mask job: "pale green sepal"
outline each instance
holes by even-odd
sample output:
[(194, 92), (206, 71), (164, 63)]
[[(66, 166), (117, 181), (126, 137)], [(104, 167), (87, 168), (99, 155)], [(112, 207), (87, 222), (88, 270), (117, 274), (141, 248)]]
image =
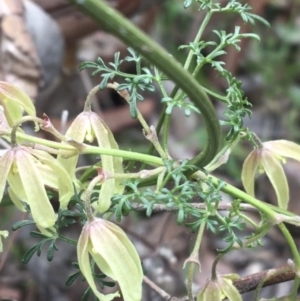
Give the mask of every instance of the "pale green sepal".
[(109, 301), (116, 297), (119, 297), (120, 295), (118, 292), (111, 294), (104, 295), (99, 292), (95, 284), (91, 270), (89, 256), (89, 248), (91, 248), (89, 241), (89, 226), (87, 223), (83, 228), (83, 229), (78, 241), (77, 248), (78, 263), (81, 271), (90, 287), (97, 298), (101, 301)]
[(5, 230), (1, 230), (3, 231), (0, 231), (0, 254), (3, 250), (3, 245), (2, 241), (1, 236), (5, 238), (7, 238), (9, 234), (9, 232)]
[(7, 178), (12, 165), (12, 164), (14, 157), (14, 152), (13, 154), (12, 150), (9, 150), (4, 153), (4, 154), (0, 159), (0, 201), (2, 200), (6, 185)]
[(128, 252), (133, 259), (136, 265), (138, 274), (141, 279), (143, 278), (143, 271), (140, 258), (135, 247), (129, 239), (125, 232), (118, 226), (116, 224), (107, 221), (107, 227), (112, 231), (113, 231), (118, 238), (125, 247)]
[(199, 292), (199, 293), (197, 296), (197, 301), (222, 301), (222, 300), (224, 296), (218, 282), (216, 281), (209, 280), (203, 290)]
[(272, 153), (268, 151), (264, 151), (264, 152), (261, 158), (261, 162), (264, 169), (276, 193), (277, 198), (278, 202), (278, 206), (283, 209), (287, 209), (288, 204), (289, 200), (289, 190), (287, 180), (283, 169), (278, 159), (273, 156), (272, 157)]
[[(127, 241), (121, 232), (112, 232), (106, 225), (107, 221), (95, 220), (90, 231), (90, 237), (93, 249), (92, 255), (99, 268), (108, 276), (114, 280), (117, 281), (120, 287), (124, 301), (140, 301), (142, 296), (142, 276), (140, 260), (136, 261), (136, 252), (134, 248), (127, 249), (127, 246), (132, 244), (127, 237)], [(101, 226), (99, 223), (105, 223)], [(120, 237), (122, 239), (121, 243)]]
[[(124, 173), (123, 165), (123, 161), (122, 157), (119, 157), (115, 156), (114, 158), (113, 156), (114, 172), (116, 173), (120, 173), (120, 174)], [(119, 149), (119, 147), (112, 133), (105, 123), (104, 126), (106, 127), (108, 139), (110, 144), (111, 148), (115, 149)], [(125, 187), (123, 184), (121, 186), (121, 183), (125, 183), (123, 179), (115, 179), (115, 184), (114, 193), (117, 194), (123, 194)]]
[(253, 150), (248, 156), (244, 162), (243, 165), (241, 177), (242, 182), (244, 187), (246, 191), (249, 195), (254, 196), (254, 186), (255, 176), (257, 169), (259, 161), (259, 154), (257, 150)]
[(293, 142), (285, 140), (274, 140), (276, 141), (272, 141), (264, 142), (263, 145), (271, 151), (277, 155), (282, 157), (286, 157), (294, 159), (298, 161), (300, 161), (300, 145), (297, 144)]
[(233, 284), (232, 281), (222, 277), (222, 279), (220, 285), (222, 290), (224, 294), (228, 299), (230, 301), (242, 301), (242, 299), (241, 295), (237, 289)]
[[(41, 226), (45, 228), (49, 228), (54, 225), (56, 218), (54, 210), (47, 196), (45, 188), (39, 174), (35, 167), (35, 163), (32, 157), (26, 150), (22, 148), (14, 149), (15, 153), (15, 159), (16, 165), (18, 169), (18, 173), (22, 183), (22, 186), (26, 194), (26, 202), (29, 204), (34, 221)], [(10, 182), (14, 180), (12, 175)]]
[[(9, 187), (8, 190), (8, 194), (10, 198), (13, 203), (20, 211), (25, 212), (26, 212), (26, 210), (23, 203), (22, 204), (21, 200), (26, 198), (19, 197), (15, 194), (11, 187)], [(25, 191), (24, 194), (25, 196)]]
[[(73, 139), (77, 142), (82, 143), (84, 140), (86, 135), (87, 129), (88, 128), (90, 123), (88, 115), (86, 112), (82, 112), (76, 117), (68, 129), (65, 135), (68, 139)], [(78, 161), (79, 156), (78, 154), (72, 156), (68, 158), (64, 158), (64, 156), (60, 155), (56, 158), (64, 167), (66, 171), (70, 176), (73, 182), (77, 184), (77, 181), (75, 173), (76, 166)]]
[(6, 82), (0, 81), (0, 104), (4, 107), (4, 111), (8, 122), (10, 126), (11, 126), (23, 116), (23, 109), (29, 116), (36, 116), (36, 111), (32, 101), (29, 96), (25, 93), (17, 86)]
[[(95, 209), (99, 212), (102, 213), (108, 210), (111, 204), (111, 199), (114, 194), (115, 186), (115, 178), (104, 180), (101, 186), (101, 189), (99, 195), (98, 202)], [(111, 148), (111, 146), (108, 138), (108, 134), (109, 130), (105, 127), (101, 118), (95, 113), (91, 112), (90, 115), (90, 119), (93, 132), (97, 140), (98, 145), (103, 148)], [(102, 167), (104, 173), (114, 173), (114, 161), (113, 156), (101, 155), (101, 159)]]
[(31, 150), (31, 153), (39, 159), (39, 161), (50, 167), (52, 172), (56, 177), (56, 186), (52, 187), (58, 189), (60, 205), (60, 209), (65, 210), (66, 210), (71, 197), (74, 195), (74, 189), (72, 183), (72, 181), (69, 175), (61, 164), (53, 157), (49, 154), (43, 151), (37, 150)]

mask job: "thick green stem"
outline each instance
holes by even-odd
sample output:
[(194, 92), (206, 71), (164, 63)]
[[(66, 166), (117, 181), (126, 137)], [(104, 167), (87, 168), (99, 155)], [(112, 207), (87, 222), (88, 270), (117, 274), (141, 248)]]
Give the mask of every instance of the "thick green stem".
[(90, 15), (107, 30), (115, 35), (128, 45), (134, 48), (146, 58), (151, 63), (156, 66), (182, 89), (201, 112), (206, 126), (208, 137), (208, 143), (201, 154), (194, 163), (200, 166), (204, 166), (212, 160), (218, 151), (221, 143), (221, 132), (218, 118), (212, 105), (206, 94), (197, 82), (186, 70), (160, 46), (148, 37), (128, 20), (102, 0), (85, 0), (83, 1), (67, 0), (71, 3), (78, 4), (79, 8), (85, 11)]
[[(129, 160), (146, 162), (148, 164), (156, 166), (160, 166), (164, 165), (163, 159), (158, 157), (144, 154), (136, 152), (127, 151), (116, 149), (110, 149), (94, 146), (83, 144), (81, 154), (89, 154), (110, 155), (120, 157), (122, 157)], [(16, 132), (16, 137), (23, 139), (28, 142), (30, 142), (46, 146), (66, 152), (66, 151), (70, 152), (76, 152), (77, 150), (75, 147), (69, 144), (61, 143), (40, 138), (25, 134), (20, 132)], [(10, 136), (12, 130), (8, 130), (4, 135)]]

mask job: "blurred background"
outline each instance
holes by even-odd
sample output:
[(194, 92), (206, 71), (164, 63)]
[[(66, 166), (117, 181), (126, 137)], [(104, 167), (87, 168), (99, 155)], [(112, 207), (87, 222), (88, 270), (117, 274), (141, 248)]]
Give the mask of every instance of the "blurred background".
[[(62, 111), (68, 110), (68, 124), (83, 108), (85, 98), (89, 90), (100, 82), (100, 77), (91, 78), (89, 70), (77, 71), (81, 61), (95, 61), (99, 56), (106, 62), (113, 61), (114, 52), (120, 51), (123, 57), (127, 54), (126, 45), (102, 30), (100, 26), (63, 0), (0, 0), (0, 79), (17, 84), (27, 92), (35, 102), (40, 116), (45, 112), (58, 129), (65, 132), (67, 125), (61, 123)], [(253, 106), (253, 118), (245, 120), (245, 124), (263, 140), (289, 139), (300, 144), (300, 2), (296, 0), (248, 0), (249, 5), (253, 7), (253, 12), (265, 18), (271, 25), (270, 29), (259, 23), (254, 27), (245, 23), (234, 14), (215, 15), (202, 36), (206, 40), (215, 40), (214, 29), (232, 32), (235, 26), (240, 26), (242, 32), (254, 32), (260, 36), (261, 42), (248, 39), (241, 42), (241, 53), (230, 47), (224, 59), (227, 67), (241, 82), (246, 95)], [(4, 241), (4, 251), (0, 256), (0, 300), (12, 300), (75, 301), (80, 300), (87, 284), (78, 280), (71, 288), (64, 285), (68, 275), (75, 271), (71, 264), (76, 260), (75, 248), (62, 242), (58, 244), (59, 251), (49, 265), (44, 252), (40, 257), (34, 256), (28, 265), (21, 264), (21, 258), (25, 251), (34, 245), (35, 239), (29, 237), (30, 226), (16, 232), (10, 232), (9, 238)], [(184, 279), (186, 271), (182, 269), (183, 263), (190, 253), (195, 238), (189, 229), (176, 225), (176, 215), (170, 213), (159, 213), (146, 220), (142, 214), (132, 214), (122, 221), (122, 226), (136, 244), (148, 277), (171, 294), (178, 297), (186, 295)], [(151, 1), (147, 0), (107, 0), (110, 4), (119, 10), (164, 47), (182, 63), (185, 58), (185, 51), (178, 51), (178, 47), (193, 40), (204, 17), (204, 13), (194, 9), (184, 9), (182, 0)], [(137, 122), (131, 119), (127, 105), (117, 94), (110, 90), (98, 92), (92, 108), (100, 115), (113, 131), (121, 149), (146, 152), (148, 145)], [(230, 253), (217, 265), (221, 273), (238, 273), (243, 276), (286, 263), (291, 254), (278, 230), (274, 228), (264, 239), (264, 246), (255, 251), (250, 249)], [(173, 117), (170, 138), (170, 153), (175, 158), (190, 158), (199, 151), (205, 138), (205, 131), (198, 116), (185, 117), (183, 112), (176, 111)], [(200, 257), (203, 271), (196, 274), (195, 292), (203, 286), (209, 274), (217, 249), (226, 247), (222, 237), (208, 234), (204, 237)], [(227, 164), (218, 169), (216, 175), (241, 188), (240, 175), (242, 163), (250, 150), (248, 143), (242, 143), (234, 151)], [(290, 210), (300, 215), (298, 199), (300, 183), (300, 162), (286, 162), (285, 167), (290, 187)], [(155, 125), (162, 107), (160, 103), (161, 96), (158, 92), (144, 94), (145, 101), (139, 104), (139, 108), (150, 124)], [(205, 67), (199, 78), (201, 84), (219, 93), (225, 92), (227, 85), (211, 69)], [(13, 208), (0, 206), (0, 229), (11, 229), (11, 225), (26, 216)], [(262, 175), (257, 186), (257, 196), (265, 201), (276, 204), (275, 194), (266, 178)], [(288, 294), (291, 283), (284, 283), (263, 289), (263, 298)], [(161, 300), (157, 294), (145, 287), (143, 300)], [(75, 225), (65, 234), (76, 240), (81, 227)], [(221, 114), (224, 109), (223, 105), (212, 99), (217, 111)], [(134, 66), (126, 64), (123, 71), (134, 72)], [(299, 245), (299, 230), (291, 229)], [(244, 295), (244, 300), (253, 300), (252, 292)], [(172, 82), (166, 82), (166, 90), (171, 91), (173, 86)], [(225, 194), (224, 201), (232, 201)], [(251, 218), (259, 220), (254, 214)]]

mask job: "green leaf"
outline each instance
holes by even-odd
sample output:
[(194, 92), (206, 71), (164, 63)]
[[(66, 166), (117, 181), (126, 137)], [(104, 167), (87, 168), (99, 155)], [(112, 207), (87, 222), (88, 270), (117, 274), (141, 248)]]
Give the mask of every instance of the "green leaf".
[(66, 286), (71, 286), (75, 281), (78, 277), (78, 276), (82, 275), (81, 274), (80, 270), (79, 272), (76, 272), (68, 276), (68, 277), (65, 283)]
[(55, 243), (55, 240), (53, 240), (50, 245), (47, 252), (47, 259), (48, 261), (52, 261), (52, 260), (54, 256), (54, 251), (58, 251), (57, 247)]
[(12, 229), (14, 231), (15, 231), (25, 226), (34, 224), (36, 223), (32, 220), (21, 220), (23, 221), (19, 221), (13, 224)]
[(36, 252), (39, 257), (40, 253), (41, 244), (37, 244), (37, 245), (28, 250), (24, 255), (22, 259), (22, 263), (27, 264)]

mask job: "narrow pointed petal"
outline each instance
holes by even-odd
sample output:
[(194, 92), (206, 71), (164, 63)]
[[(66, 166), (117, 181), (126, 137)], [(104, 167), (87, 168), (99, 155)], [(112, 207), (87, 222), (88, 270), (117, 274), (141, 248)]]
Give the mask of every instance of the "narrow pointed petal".
[(141, 264), (140, 258), (135, 247), (131, 241), (129, 240), (127, 235), (120, 227), (113, 223), (108, 221), (106, 221), (106, 226), (117, 236), (120, 241), (124, 246), (130, 255), (133, 259), (133, 260), (136, 264), (137, 269), (138, 273), (141, 278), (143, 277), (143, 272)]
[(93, 248), (92, 256), (99, 267), (106, 275), (117, 281), (121, 289), (123, 297), (125, 301), (140, 301), (142, 296), (142, 274), (138, 267), (140, 265), (140, 261), (138, 258), (138, 262), (135, 262), (136, 256), (131, 253), (132, 249), (127, 250), (126, 246), (131, 243), (127, 237), (127, 243), (124, 245), (114, 233), (107, 227), (103, 223), (103, 226), (99, 226), (99, 220), (95, 220), (91, 226), (93, 228), (90, 233), (90, 237)]
[(232, 281), (229, 280), (225, 278), (222, 278), (222, 282), (220, 285), (221, 288), (223, 292), (228, 299), (230, 301), (242, 301), (242, 299), (241, 295), (238, 291), (236, 287), (233, 285)]
[[(20, 201), (23, 200), (27, 197), (25, 197), (17, 196), (14, 192), (15, 191), (19, 191), (18, 192), (20, 196), (20, 190), (15, 189), (14, 191), (12, 188), (13, 187), (9, 187), (8, 190), (8, 194), (10, 198), (13, 203), (20, 211), (25, 212), (26, 212), (26, 210), (23, 203)], [(23, 195), (25, 196), (25, 193), (23, 189)], [(21, 182), (20, 180), (20, 185), (18, 185), (20, 188)]]
[(89, 226), (87, 223), (83, 228), (83, 229), (78, 241), (77, 248), (78, 263), (81, 271), (92, 290), (93, 292), (100, 301), (109, 301), (116, 297), (120, 295), (117, 293), (105, 295), (100, 293), (97, 288), (91, 271), (89, 256)]
[[(102, 213), (108, 210), (111, 204), (111, 199), (114, 194), (115, 186), (115, 179), (112, 178), (105, 181), (101, 186), (101, 190), (100, 190), (98, 202), (96, 210), (101, 213)], [(111, 146), (108, 138), (108, 134), (109, 130), (104, 126), (103, 122), (99, 116), (95, 113), (91, 113), (90, 118), (93, 131), (96, 138), (99, 146), (105, 148), (111, 148)], [(114, 173), (114, 158), (111, 156), (101, 155), (101, 161), (103, 171), (109, 173)]]
[(288, 204), (289, 200), (289, 190), (287, 180), (282, 166), (278, 159), (274, 157), (270, 151), (266, 150), (264, 150), (262, 156), (262, 164), (265, 171), (276, 193), (277, 198), (279, 207), (283, 209), (287, 209)]
[[(86, 134), (87, 130), (89, 127), (89, 120), (88, 115), (84, 112), (83, 112), (76, 117), (68, 129), (65, 135), (68, 138), (73, 139), (77, 142), (81, 143), (84, 141)], [(68, 158), (64, 158), (61, 154), (57, 158), (57, 159), (64, 167), (66, 171), (71, 177), (73, 182), (76, 183), (75, 169), (78, 161), (79, 155), (75, 155)]]
[(39, 174), (36, 169), (34, 161), (30, 154), (23, 149), (19, 148), (15, 150), (15, 158), (19, 176), (21, 180), (27, 198), (26, 201), (29, 204), (33, 218), (37, 224), (45, 228), (48, 228), (54, 225), (56, 218), (54, 210), (48, 198), (42, 181)]
[(300, 161), (300, 145), (297, 144), (293, 142), (285, 140), (277, 140), (275, 141), (271, 141), (263, 143), (264, 147), (265, 147), (274, 153), (279, 156), (286, 157), (294, 159), (298, 161)]
[(60, 209), (64, 210), (67, 209), (67, 206), (71, 197), (74, 195), (74, 191), (71, 178), (62, 165), (53, 157), (49, 154), (43, 151), (37, 150), (31, 150), (31, 153), (37, 157), (44, 165), (49, 166), (51, 170), (51, 173), (55, 175), (56, 185), (57, 186), (52, 188), (57, 188), (59, 193)]
[[(114, 171), (116, 173), (124, 173), (123, 165), (123, 161), (122, 157), (113, 157)], [(104, 125), (107, 131), (107, 134), (110, 146), (114, 149), (119, 149), (119, 147), (112, 133), (105, 123)], [(115, 184), (114, 193), (117, 194), (123, 194), (125, 186), (120, 184), (124, 182), (124, 180), (122, 179), (115, 179)]]
[(259, 163), (260, 157), (260, 151), (258, 150), (253, 150), (248, 156), (244, 162), (242, 170), (242, 173), (241, 177), (243, 185), (247, 193), (251, 195), (252, 196), (254, 196), (254, 184), (256, 171)]

